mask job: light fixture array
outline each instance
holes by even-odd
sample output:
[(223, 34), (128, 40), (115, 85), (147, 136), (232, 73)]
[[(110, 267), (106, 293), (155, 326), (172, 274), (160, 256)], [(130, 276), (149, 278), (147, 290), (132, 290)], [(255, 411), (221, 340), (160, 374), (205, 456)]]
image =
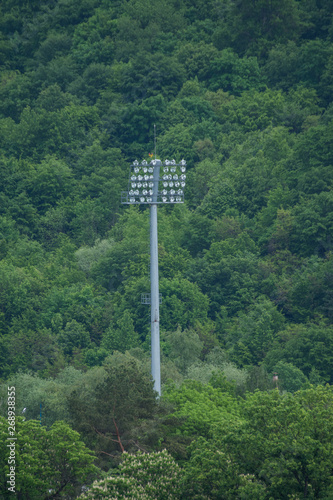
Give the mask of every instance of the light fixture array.
[[(122, 202), (129, 204), (174, 203), (184, 203), (184, 190), (186, 182), (186, 161), (184, 160), (177, 164), (174, 160), (165, 160), (163, 163), (158, 160), (153, 160), (148, 163), (145, 159), (140, 164), (136, 159), (131, 166), (128, 190), (122, 197)], [(159, 176), (154, 175), (154, 168), (159, 168)]]

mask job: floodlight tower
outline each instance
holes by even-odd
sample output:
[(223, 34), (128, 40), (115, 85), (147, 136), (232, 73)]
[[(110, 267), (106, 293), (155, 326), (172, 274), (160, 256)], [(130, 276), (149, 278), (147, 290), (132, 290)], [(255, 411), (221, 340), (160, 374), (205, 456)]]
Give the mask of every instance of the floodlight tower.
[(160, 397), (161, 393), (160, 356), (159, 315), (159, 305), (160, 301), (159, 286), (158, 259), (157, 204), (178, 204), (184, 202), (184, 189), (186, 181), (186, 161), (184, 160), (177, 164), (174, 160), (166, 160), (163, 162), (158, 159), (154, 159), (149, 163), (145, 160), (139, 163), (136, 159), (131, 166), (128, 186), (128, 190), (122, 193), (122, 203), (132, 205), (150, 205), (150, 269), (151, 291), (150, 301), (151, 307), (151, 371), (154, 382), (154, 388)]

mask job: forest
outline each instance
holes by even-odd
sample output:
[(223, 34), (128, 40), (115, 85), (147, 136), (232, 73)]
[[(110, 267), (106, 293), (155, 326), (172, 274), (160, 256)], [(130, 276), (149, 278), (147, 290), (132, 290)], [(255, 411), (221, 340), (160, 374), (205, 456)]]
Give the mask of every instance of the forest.
[[(0, 11), (0, 498), (24, 500), (79, 499), (187, 500), (333, 500), (333, 102), (333, 3), (321, 0), (19, 0), (1, 0)], [(132, 161), (149, 161), (154, 151), (155, 124), (157, 158), (188, 162), (184, 204), (158, 206), (158, 218), (162, 396), (156, 399), (150, 369), (150, 306), (141, 303), (141, 293), (149, 293), (149, 207), (121, 205), (121, 192), (126, 190)], [(15, 465), (10, 469), (9, 424), (15, 416)], [(8, 476), (15, 473), (15, 494), (9, 490)], [(15, 399), (15, 411), (8, 406), (10, 397)]]

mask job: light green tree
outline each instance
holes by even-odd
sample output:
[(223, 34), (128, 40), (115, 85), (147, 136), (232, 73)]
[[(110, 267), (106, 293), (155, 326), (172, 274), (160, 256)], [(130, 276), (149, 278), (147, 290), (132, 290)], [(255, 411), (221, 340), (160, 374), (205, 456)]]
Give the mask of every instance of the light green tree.
[(192, 437), (203, 436), (207, 438), (212, 435), (213, 428), (216, 422), (225, 423), (231, 421), (238, 422), (239, 418), (239, 406), (237, 400), (229, 394), (220, 390), (220, 388), (214, 388), (210, 385), (205, 385), (199, 382), (192, 380), (186, 380), (182, 386), (178, 389), (171, 386), (165, 388), (164, 396), (169, 402), (173, 403), (175, 410), (172, 415), (178, 419), (175, 431), (179, 434)]

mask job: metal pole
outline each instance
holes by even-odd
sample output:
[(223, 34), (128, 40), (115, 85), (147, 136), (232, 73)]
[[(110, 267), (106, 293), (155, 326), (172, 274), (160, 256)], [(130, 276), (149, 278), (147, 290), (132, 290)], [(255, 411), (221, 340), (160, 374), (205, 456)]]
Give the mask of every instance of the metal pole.
[(152, 205), (150, 207), (150, 268), (151, 290), (151, 371), (154, 382), (154, 388), (160, 397), (161, 395), (160, 355), (159, 315), (159, 284), (158, 261), (158, 244), (157, 221), (157, 205), (158, 185), (159, 173), (161, 164), (161, 160), (156, 160), (156, 164), (154, 168), (154, 178), (153, 201)]

